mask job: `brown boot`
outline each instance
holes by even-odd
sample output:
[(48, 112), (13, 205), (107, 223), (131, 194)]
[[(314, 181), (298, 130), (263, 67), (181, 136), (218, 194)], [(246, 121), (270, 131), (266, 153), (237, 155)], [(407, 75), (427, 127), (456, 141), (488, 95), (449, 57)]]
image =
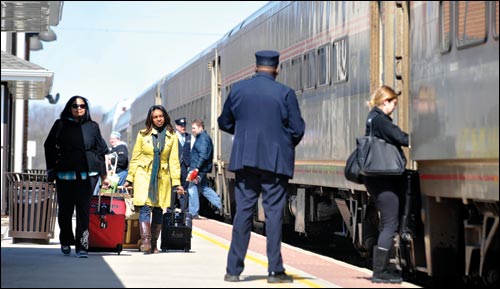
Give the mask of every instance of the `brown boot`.
[(151, 243), (151, 249), (150, 253), (155, 254), (153, 253), (158, 253), (159, 251), (157, 248), (157, 241), (159, 237), (160, 233), (162, 229), (162, 224), (154, 224), (154, 222), (151, 226), (151, 236), (152, 234)]
[(149, 222), (140, 222), (140, 232), (142, 243), (140, 247), (140, 251), (143, 252), (149, 253), (151, 249), (151, 223)]

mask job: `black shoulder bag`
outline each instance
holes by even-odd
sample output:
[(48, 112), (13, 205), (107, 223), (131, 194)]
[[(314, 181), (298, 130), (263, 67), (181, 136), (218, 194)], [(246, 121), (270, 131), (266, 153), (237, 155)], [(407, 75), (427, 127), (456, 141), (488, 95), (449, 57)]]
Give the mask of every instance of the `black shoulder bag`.
[(357, 145), (357, 156), (361, 175), (369, 176), (390, 175), (400, 175), (405, 171), (406, 162), (399, 152), (395, 145), (389, 143), (384, 140), (373, 135), (372, 122), (373, 119), (368, 119), (370, 130), (370, 135), (368, 136), (359, 137), (356, 139)]
[(363, 177), (360, 173), (360, 168), (357, 155), (357, 147), (351, 154), (348, 158), (346, 164), (344, 172), (345, 178), (350, 181), (359, 184), (363, 184)]

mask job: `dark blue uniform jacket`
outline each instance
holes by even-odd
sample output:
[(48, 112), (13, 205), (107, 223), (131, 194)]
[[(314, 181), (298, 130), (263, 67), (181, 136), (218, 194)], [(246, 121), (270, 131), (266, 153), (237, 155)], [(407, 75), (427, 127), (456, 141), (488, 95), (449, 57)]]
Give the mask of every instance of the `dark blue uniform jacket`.
[(305, 129), (305, 123), (302, 118), (295, 92), (290, 88), (274, 80), (273, 76), (267, 73), (258, 72), (252, 79), (239, 81), (233, 85), (218, 120), (219, 129), (234, 135), (231, 157), (228, 169), (233, 172), (247, 167), (256, 168), (287, 176), (292, 178), (294, 170), (295, 147), (302, 139)]

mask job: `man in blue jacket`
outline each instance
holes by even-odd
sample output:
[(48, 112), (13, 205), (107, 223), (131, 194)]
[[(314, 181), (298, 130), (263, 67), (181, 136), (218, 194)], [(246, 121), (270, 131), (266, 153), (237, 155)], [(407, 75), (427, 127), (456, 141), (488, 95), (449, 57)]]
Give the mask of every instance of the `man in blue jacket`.
[(294, 171), (295, 147), (301, 140), (305, 131), (305, 123), (302, 118), (294, 90), (275, 81), (278, 71), (279, 53), (275, 51), (257, 51), (256, 55), (256, 73), (253, 78), (237, 82), (233, 85), (218, 119), (218, 124), (221, 130), (234, 135), (231, 157), (228, 169), (235, 172), (236, 184), (235, 189), (236, 213), (233, 224), (232, 239), (227, 261), (226, 273), (224, 280), (230, 282), (237, 282), (244, 268), (244, 260), (247, 252), (252, 226), (252, 220), (259, 195), (263, 194), (263, 205), (266, 216), (266, 224), (268, 267), (268, 283), (291, 283), (294, 279), (285, 273), (281, 252), (282, 216), (287, 194), (285, 189)]
[(208, 186), (208, 181), (206, 174), (212, 172), (213, 158), (213, 144), (210, 137), (204, 128), (204, 121), (197, 119), (192, 122), (192, 133), (196, 138), (191, 151), (190, 162), (189, 175), (191, 175), (195, 169), (199, 175), (194, 180), (190, 181), (188, 188), (189, 200), (189, 212), (193, 217), (195, 219), (199, 218), (199, 192), (201, 192), (213, 206), (220, 210), (222, 206), (221, 199), (219, 195), (214, 190)]

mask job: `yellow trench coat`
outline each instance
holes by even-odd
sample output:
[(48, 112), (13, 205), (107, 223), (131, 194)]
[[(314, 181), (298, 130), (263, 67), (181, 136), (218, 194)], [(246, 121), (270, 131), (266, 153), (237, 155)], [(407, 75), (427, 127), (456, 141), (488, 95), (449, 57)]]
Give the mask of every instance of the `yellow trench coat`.
[(158, 207), (164, 209), (170, 206), (172, 188), (181, 184), (180, 179), (180, 165), (178, 157), (178, 139), (175, 133), (166, 132), (165, 146), (161, 154), (160, 166), (158, 174), (158, 195), (157, 202), (153, 203), (148, 196), (148, 193), (153, 162), (154, 150), (152, 136), (158, 132), (153, 128), (149, 134), (144, 135), (139, 131), (134, 147), (131, 160), (129, 166), (127, 181), (133, 183), (134, 195), (133, 202), (135, 206), (141, 206), (146, 205)]

